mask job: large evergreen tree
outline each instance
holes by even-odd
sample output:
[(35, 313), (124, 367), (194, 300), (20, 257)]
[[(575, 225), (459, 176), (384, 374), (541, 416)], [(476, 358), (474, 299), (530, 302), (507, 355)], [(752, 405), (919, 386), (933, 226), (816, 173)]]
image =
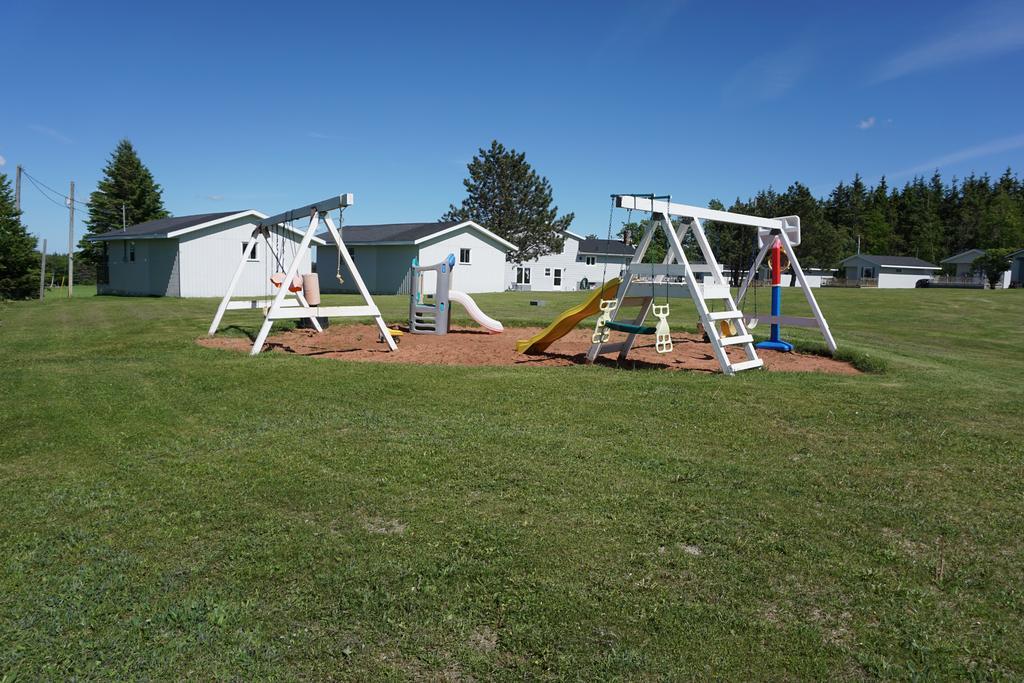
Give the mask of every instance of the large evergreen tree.
[(558, 217), (558, 207), (552, 205), (552, 193), (549, 181), (536, 173), (525, 159), (526, 155), (507, 148), (495, 140), (487, 150), (481, 149), (468, 166), (469, 177), (463, 181), (467, 195), (458, 208), (453, 204), (441, 220), (448, 221), (472, 220), (517, 246), (519, 251), (508, 253), (508, 260), (519, 263), (561, 250), (564, 238), (560, 232), (568, 229), (574, 217), (572, 213)]
[(38, 275), (37, 257), (34, 251), (36, 239), (28, 234), (20, 219), (20, 212), (16, 210), (11, 185), (6, 174), (0, 173), (0, 299), (23, 299), (32, 295), (36, 288)]
[[(169, 215), (163, 204), (161, 186), (156, 183), (151, 172), (142, 162), (130, 140), (123, 139), (118, 144), (107, 163), (96, 191), (92, 192), (88, 203), (87, 236), (107, 232)], [(99, 263), (102, 247), (98, 244), (88, 242), (83, 238), (79, 245), (81, 252), (80, 258), (94, 266)]]

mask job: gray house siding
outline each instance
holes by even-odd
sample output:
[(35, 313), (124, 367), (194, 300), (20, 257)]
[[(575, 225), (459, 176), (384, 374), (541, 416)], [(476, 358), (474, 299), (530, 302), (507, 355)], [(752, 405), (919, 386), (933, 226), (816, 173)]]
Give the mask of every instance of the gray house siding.
[[(355, 244), (348, 247), (353, 260), (371, 294), (394, 294), (409, 293), (408, 275), (412, 260), (418, 253), (417, 247), (404, 245), (376, 246)], [(333, 245), (317, 246), (316, 265), (322, 293), (353, 293), (357, 291), (351, 274), (342, 262), (341, 269), (344, 282), (340, 286), (336, 278), (338, 262), (337, 247)]]
[[(107, 256), (108, 274), (107, 283), (98, 285), (98, 293), (103, 294), (135, 295), (140, 296), (162, 296), (168, 294), (177, 257), (177, 241), (168, 239), (141, 239), (137, 240), (114, 240), (107, 242)], [(177, 289), (177, 281), (172, 286)]]

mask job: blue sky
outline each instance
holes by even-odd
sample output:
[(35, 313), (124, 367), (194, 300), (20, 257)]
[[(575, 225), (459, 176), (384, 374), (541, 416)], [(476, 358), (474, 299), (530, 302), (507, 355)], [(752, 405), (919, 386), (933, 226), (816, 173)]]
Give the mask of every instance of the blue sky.
[[(155, 3), (60, 3), (38, 0), (10, 4), (4, 11), (5, 84), (0, 112), (0, 171), (12, 176), (18, 162), (41, 181), (62, 190), (72, 178), (84, 200), (119, 138), (129, 137), (164, 189), (165, 204), (176, 215), (247, 208), (273, 213), (345, 191), (357, 194), (346, 220), (359, 223), (434, 220), (461, 197), (466, 162), (493, 138), (517, 149), (552, 183), (560, 210), (576, 212), (575, 232), (605, 234), (609, 193), (620, 192), (670, 193), (680, 202), (703, 204), (715, 196), (725, 201), (800, 179), (819, 195), (858, 171), (872, 183), (884, 173), (897, 183), (939, 167), (946, 176), (1024, 168), (1024, 2), (918, 2), (800, 3), (665, 1), (633, 2), (325, 3), (195, 2)], [(24, 184), (23, 216), (30, 230), (64, 249), (68, 213)]]

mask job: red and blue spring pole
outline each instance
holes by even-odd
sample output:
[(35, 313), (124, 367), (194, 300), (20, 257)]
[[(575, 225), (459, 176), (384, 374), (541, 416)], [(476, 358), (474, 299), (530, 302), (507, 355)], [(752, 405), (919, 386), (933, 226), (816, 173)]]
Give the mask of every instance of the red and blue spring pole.
[(769, 339), (755, 344), (756, 348), (775, 350), (788, 352), (793, 350), (793, 345), (781, 339), (780, 325), (777, 320), (781, 314), (782, 278), (781, 267), (781, 255), (782, 249), (781, 242), (776, 236), (771, 249), (772, 293), (771, 302), (771, 316), (776, 321), (771, 324)]

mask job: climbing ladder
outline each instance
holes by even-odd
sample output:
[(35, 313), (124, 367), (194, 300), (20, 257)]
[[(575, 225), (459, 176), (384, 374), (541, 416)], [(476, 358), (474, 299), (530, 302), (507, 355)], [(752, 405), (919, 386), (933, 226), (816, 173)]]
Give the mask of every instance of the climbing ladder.
[[(643, 325), (657, 296), (691, 298), (724, 375), (731, 375), (744, 370), (762, 367), (764, 362), (758, 356), (742, 312), (734, 300), (705, 234), (700, 215), (721, 214), (712, 219), (745, 224), (750, 217), (660, 201), (656, 198), (630, 195), (615, 195), (614, 199), (617, 207), (651, 212), (652, 217), (622, 278), (610, 316), (608, 328), (627, 332), (626, 340), (609, 344), (597, 335), (587, 354), (587, 362), (592, 362), (601, 354), (618, 351), (620, 360), (625, 360), (633, 346), (637, 334), (644, 332)], [(691, 230), (706, 264), (704, 280), (699, 282), (682, 246), (687, 233)], [(661, 264), (647, 264), (641, 263), (657, 230), (664, 230), (670, 248)], [(624, 324), (615, 320), (623, 306), (639, 305), (639, 311), (632, 322)], [(747, 357), (744, 361), (732, 362), (725, 350), (731, 346), (739, 346)], [(723, 335), (719, 324), (722, 320), (730, 322), (737, 332), (733, 335)], [(674, 215), (683, 218), (677, 231), (670, 218)], [(709, 301), (721, 302), (713, 312), (708, 305)]]

